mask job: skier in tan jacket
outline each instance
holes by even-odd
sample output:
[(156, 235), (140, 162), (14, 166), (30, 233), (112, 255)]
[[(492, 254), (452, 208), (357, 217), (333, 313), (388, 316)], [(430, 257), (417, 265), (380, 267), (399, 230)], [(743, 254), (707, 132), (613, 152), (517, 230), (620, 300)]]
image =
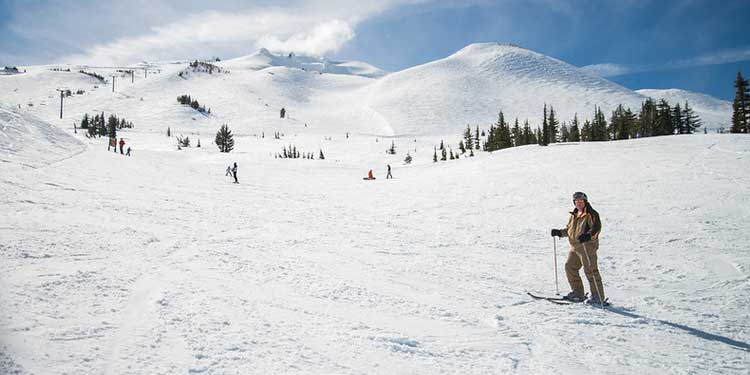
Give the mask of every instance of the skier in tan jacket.
[(602, 281), (597, 264), (597, 253), (599, 246), (599, 235), (602, 227), (599, 215), (591, 206), (585, 193), (577, 192), (573, 194), (573, 202), (576, 208), (571, 212), (567, 226), (562, 229), (552, 229), (551, 236), (568, 237), (571, 249), (565, 265), (566, 275), (572, 291), (564, 298), (578, 302), (584, 301), (585, 296), (583, 283), (578, 271), (583, 267), (585, 275), (589, 282), (591, 296), (588, 302), (594, 304), (600, 304), (606, 300)]

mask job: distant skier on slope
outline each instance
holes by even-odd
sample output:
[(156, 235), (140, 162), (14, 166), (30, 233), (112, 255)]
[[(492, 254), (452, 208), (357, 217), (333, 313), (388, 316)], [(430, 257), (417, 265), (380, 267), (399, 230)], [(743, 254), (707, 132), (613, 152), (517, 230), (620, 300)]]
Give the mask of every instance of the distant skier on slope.
[(387, 174), (386, 179), (392, 179), (393, 177), (391, 173), (391, 167), (388, 163), (387, 165)]
[(226, 169), (225, 176), (231, 176), (232, 174), (232, 168), (230, 164)]
[(374, 180), (375, 178), (373, 174), (372, 170), (369, 170), (368, 172), (368, 176), (363, 178), (365, 180)]
[(121, 156), (123, 153), (124, 155), (123, 148), (125, 144), (124, 138), (120, 138), (119, 144)]
[(569, 222), (564, 229), (551, 229), (551, 236), (568, 237), (571, 248), (565, 265), (566, 275), (572, 291), (563, 298), (573, 301), (580, 302), (584, 300), (584, 287), (579, 271), (582, 266), (590, 285), (591, 296), (588, 302), (592, 304), (601, 304), (605, 299), (603, 284), (597, 265), (597, 253), (599, 246), (599, 234), (601, 230), (601, 223), (598, 212), (592, 208), (585, 193), (577, 192), (573, 194), (573, 201), (575, 208), (570, 214)]
[(236, 162), (234, 162), (234, 164), (231, 170), (234, 178), (234, 183), (238, 183), (237, 174), (238, 167)]

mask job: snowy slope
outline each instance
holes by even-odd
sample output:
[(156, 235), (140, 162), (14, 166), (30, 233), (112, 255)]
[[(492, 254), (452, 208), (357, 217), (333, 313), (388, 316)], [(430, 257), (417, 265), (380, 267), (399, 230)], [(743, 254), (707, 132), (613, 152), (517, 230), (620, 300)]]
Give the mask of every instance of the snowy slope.
[[(395, 179), (368, 181), (360, 180), (366, 166), (357, 155), (339, 154), (340, 161), (278, 160), (262, 156), (281, 143), (270, 139), (243, 138), (237, 151), (227, 156), (210, 147), (179, 151), (139, 148), (131, 159), (92, 143), (84, 153), (46, 168), (8, 174), (1, 164), (2, 210), (16, 214), (0, 216), (0, 300), (0, 372), (25, 374), (224, 373), (377, 373), (642, 374), (685, 373), (746, 374), (749, 353), (750, 315), (746, 307), (750, 300), (750, 235), (741, 229), (750, 217), (745, 195), (736, 188), (749, 185), (750, 141), (744, 136), (696, 135), (601, 143), (522, 147), (447, 163), (429, 164), (429, 153), (417, 153), (417, 165), (394, 168)], [(528, 299), (525, 290), (554, 293), (551, 228), (565, 225), (572, 191), (586, 190), (604, 222), (600, 255), (604, 284), (616, 307), (604, 311), (584, 306), (560, 306)], [(357, 145), (358, 152), (388, 161), (377, 144), (362, 136), (328, 142), (330, 153)], [(240, 163), (240, 186), (229, 183), (222, 170), (232, 161)], [(162, 134), (137, 134), (138, 128), (126, 137), (162, 139)], [(558, 241), (558, 265), (562, 268), (566, 246)]]
[(668, 89), (664, 90), (648, 89), (636, 90), (641, 94), (659, 100), (663, 99), (667, 101), (672, 105), (679, 104), (684, 107), (686, 100), (700, 117), (706, 128), (711, 129), (722, 127), (728, 129), (731, 125), (732, 102), (723, 100), (704, 94), (678, 89)]
[(39, 119), (32, 115), (24, 113), (18, 109), (0, 103), (0, 162), (33, 167), (37, 167), (49, 164), (82, 152), (85, 148), (83, 143), (65, 133), (56, 127)]

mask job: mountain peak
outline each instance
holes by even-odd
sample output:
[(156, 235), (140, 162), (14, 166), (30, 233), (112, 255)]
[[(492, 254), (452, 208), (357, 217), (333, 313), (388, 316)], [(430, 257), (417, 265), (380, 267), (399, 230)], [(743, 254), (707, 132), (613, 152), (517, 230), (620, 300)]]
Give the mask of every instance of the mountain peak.
[(322, 73), (352, 75), (372, 78), (377, 78), (388, 74), (384, 71), (365, 62), (351, 61), (335, 61), (322, 57), (299, 55), (292, 52), (288, 53), (281, 53), (277, 54), (265, 48), (262, 48), (253, 54), (229, 60), (223, 63), (222, 65), (233, 70), (240, 70), (244, 69), (257, 70), (261, 70), (270, 67), (283, 67), (300, 69), (305, 71)]

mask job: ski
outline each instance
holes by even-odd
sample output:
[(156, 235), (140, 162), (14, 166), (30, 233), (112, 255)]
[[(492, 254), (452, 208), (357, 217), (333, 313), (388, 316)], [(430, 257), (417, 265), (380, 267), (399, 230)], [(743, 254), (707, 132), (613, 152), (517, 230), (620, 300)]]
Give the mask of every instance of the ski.
[(566, 299), (562, 297), (557, 297), (543, 296), (535, 295), (527, 291), (527, 295), (537, 300), (546, 300), (553, 303), (560, 304), (569, 304), (576, 303), (575, 301), (571, 301)]

